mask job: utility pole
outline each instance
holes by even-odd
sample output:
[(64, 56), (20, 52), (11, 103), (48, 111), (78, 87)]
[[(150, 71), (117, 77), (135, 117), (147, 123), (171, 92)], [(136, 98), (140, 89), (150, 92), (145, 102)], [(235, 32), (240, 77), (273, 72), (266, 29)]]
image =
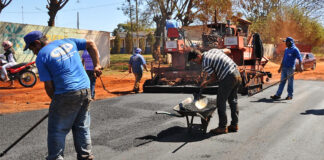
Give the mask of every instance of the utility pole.
[(22, 12), (22, 23), (24, 23), (24, 19), (23, 6), (21, 6)]
[(131, 0), (127, 0), (129, 4), (129, 9), (130, 11), (129, 15), (130, 13), (130, 20), (131, 28), (131, 32), (132, 44), (131, 48), (132, 46), (132, 52), (133, 50), (133, 29), (132, 16), (132, 11)]
[(137, 36), (136, 41), (136, 47), (139, 47), (139, 38), (138, 27), (139, 29), (138, 22), (138, 0), (135, 0), (136, 6), (136, 38)]
[(79, 29), (79, 12), (77, 12), (77, 29)]
[[(77, 29), (79, 29), (79, 12), (77, 10)], [(77, 0), (77, 3), (79, 3), (79, 0)]]

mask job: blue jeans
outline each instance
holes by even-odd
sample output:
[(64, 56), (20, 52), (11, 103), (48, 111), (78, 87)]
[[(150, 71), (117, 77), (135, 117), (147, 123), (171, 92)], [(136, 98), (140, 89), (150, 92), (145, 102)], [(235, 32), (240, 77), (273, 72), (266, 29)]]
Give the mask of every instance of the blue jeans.
[(94, 99), (95, 95), (95, 90), (96, 78), (94, 72), (95, 71), (90, 70), (86, 70), (86, 72), (90, 80), (90, 86), (91, 94), (91, 98)]
[(294, 71), (295, 69), (293, 67), (289, 68), (285, 67), (282, 67), (281, 74), (281, 81), (279, 87), (277, 91), (276, 96), (281, 96), (282, 93), (286, 82), (287, 81), (287, 77), (290, 76), (288, 79), (288, 86), (287, 90), (288, 92), (288, 96), (293, 97), (293, 87), (294, 75), (293, 77)]
[(54, 95), (49, 109), (48, 126), (48, 155), (47, 160), (63, 160), (64, 154), (65, 144), (65, 140), (66, 136), (72, 128), (74, 144), (78, 159), (87, 159), (92, 156), (91, 150), (90, 123), (89, 102), (90, 104), (90, 91), (91, 90), (87, 89), (80, 90)]

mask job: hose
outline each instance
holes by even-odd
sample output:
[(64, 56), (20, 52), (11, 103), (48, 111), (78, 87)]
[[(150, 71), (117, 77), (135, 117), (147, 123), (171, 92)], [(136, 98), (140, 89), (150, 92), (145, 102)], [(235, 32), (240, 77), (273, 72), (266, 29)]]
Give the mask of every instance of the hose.
[(248, 94), (248, 96), (252, 96), (265, 90), (275, 85), (277, 85), (277, 84), (287, 80), (289, 78), (293, 76), (299, 72), (294, 72), (294, 73), (288, 76), (284, 79), (274, 83), (268, 86), (267, 87), (260, 90), (254, 93)]
[(48, 117), (48, 113), (42, 118), (33, 126), (26, 132), (21, 136), (13, 143), (2, 152), (0, 153), (0, 157), (2, 157), (12, 148), (18, 143), (27, 135), (35, 128), (43, 121)]

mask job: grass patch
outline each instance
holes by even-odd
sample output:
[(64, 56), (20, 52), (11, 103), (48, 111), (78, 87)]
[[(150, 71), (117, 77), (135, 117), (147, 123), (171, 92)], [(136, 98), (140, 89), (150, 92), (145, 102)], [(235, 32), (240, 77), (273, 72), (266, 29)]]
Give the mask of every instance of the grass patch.
[[(110, 57), (110, 67), (105, 69), (104, 71), (120, 71), (125, 72), (123, 71), (128, 71), (128, 66), (129, 60), (131, 56), (130, 54), (111, 54)], [(143, 55), (147, 63), (147, 64), (152, 61), (154, 60), (152, 56), (153, 55)]]

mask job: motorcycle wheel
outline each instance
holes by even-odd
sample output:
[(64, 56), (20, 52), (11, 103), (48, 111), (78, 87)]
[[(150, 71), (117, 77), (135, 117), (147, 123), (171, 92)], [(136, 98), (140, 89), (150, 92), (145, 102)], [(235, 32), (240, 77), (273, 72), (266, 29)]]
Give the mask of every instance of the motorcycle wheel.
[(36, 74), (34, 72), (30, 71), (26, 71), (22, 73), (21, 73), (18, 80), (19, 80), (19, 82), (22, 86), (27, 87), (32, 87), (36, 84), (37, 80)]

